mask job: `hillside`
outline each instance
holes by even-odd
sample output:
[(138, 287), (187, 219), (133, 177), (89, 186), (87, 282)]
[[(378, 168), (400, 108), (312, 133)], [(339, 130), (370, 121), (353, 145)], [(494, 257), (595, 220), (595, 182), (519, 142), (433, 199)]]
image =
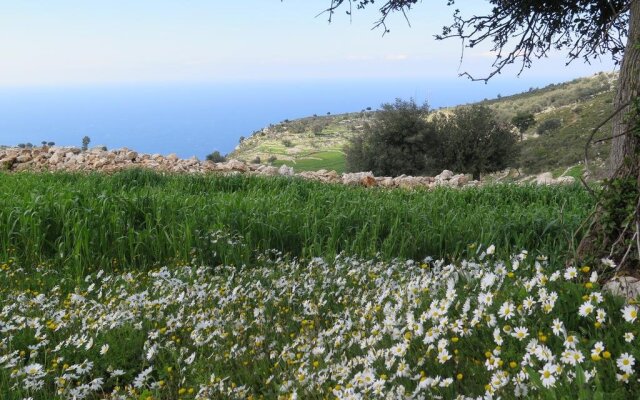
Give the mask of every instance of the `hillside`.
[[(616, 74), (600, 73), (595, 75), (562, 83), (549, 85), (543, 88), (532, 88), (523, 93), (486, 100), (479, 103), (493, 108), (502, 120), (508, 121), (518, 113), (531, 113), (535, 114), (536, 124), (524, 132), (524, 139), (520, 144), (519, 166), (521, 171), (528, 174), (551, 171), (557, 176), (570, 167), (582, 162), (584, 158), (584, 146), (592, 128), (605, 118), (610, 113)], [(257, 131), (242, 141), (229, 157), (251, 162), (268, 163), (278, 166), (285, 164), (291, 166), (297, 171), (307, 171), (325, 169), (343, 172), (345, 168), (343, 148), (351, 137), (362, 132), (375, 119), (375, 111), (363, 111), (337, 115), (313, 116), (295, 120), (286, 120)], [(591, 147), (590, 162), (597, 175), (609, 151), (609, 143), (605, 142)], [(546, 121), (555, 121), (559, 127), (538, 135), (538, 128)], [(595, 138), (603, 138), (610, 130), (610, 124), (605, 124)], [(573, 174), (579, 174), (581, 169), (577, 168)], [(449, 110), (443, 109), (437, 111), (444, 112)]]

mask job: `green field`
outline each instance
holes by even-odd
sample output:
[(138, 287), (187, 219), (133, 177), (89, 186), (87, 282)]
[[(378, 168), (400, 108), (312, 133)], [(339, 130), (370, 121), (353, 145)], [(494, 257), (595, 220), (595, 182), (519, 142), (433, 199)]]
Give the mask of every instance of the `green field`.
[(404, 396), (454, 398), (458, 395), (512, 398), (518, 393), (535, 398), (633, 398), (640, 389), (630, 357), (640, 357), (637, 345), (638, 322), (620, 300), (602, 294), (592, 266), (572, 265), (573, 235), (595, 203), (582, 187), (548, 187), (497, 185), (478, 188), (405, 191), (328, 185), (297, 179), (207, 175), (164, 175), (139, 169), (113, 174), (0, 174), (0, 398), (7, 399), (189, 399), (232, 398), (263, 399), (319, 398), (400, 398)]
[(321, 152), (314, 152), (290, 161), (275, 161), (274, 165), (278, 166), (283, 165), (287, 165), (293, 167), (295, 172), (310, 171), (317, 171), (321, 169), (333, 170), (339, 173), (345, 172), (345, 160), (344, 153), (339, 151), (323, 151)]

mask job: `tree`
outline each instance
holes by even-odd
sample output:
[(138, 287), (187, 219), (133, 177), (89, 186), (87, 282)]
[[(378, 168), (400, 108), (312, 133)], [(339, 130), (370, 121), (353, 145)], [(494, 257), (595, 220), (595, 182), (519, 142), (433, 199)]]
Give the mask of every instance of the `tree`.
[(86, 151), (88, 150), (88, 146), (91, 140), (88, 136), (84, 136), (82, 139), (82, 151)]
[(211, 153), (206, 156), (206, 160), (216, 163), (221, 163), (226, 161), (226, 157), (222, 155), (221, 154), (218, 150), (215, 151)]
[[(492, 65), (492, 71), (485, 77), (477, 78), (465, 71), (461, 74), (473, 80), (487, 81), (511, 64), (520, 63), (520, 72), (532, 65), (533, 60), (546, 56), (553, 50), (567, 49), (568, 63), (580, 58), (586, 61), (600, 55), (610, 55), (620, 66), (617, 94), (614, 99), (613, 130), (609, 138), (612, 142), (609, 164), (610, 177), (605, 186), (597, 211), (589, 222), (589, 228), (578, 249), (578, 255), (582, 258), (610, 256), (623, 268), (626, 261), (629, 268), (639, 270), (640, 266), (640, 95), (640, 0), (567, 0), (545, 1), (487, 0), (492, 7), (486, 14), (463, 17), (460, 10), (454, 10), (452, 24), (444, 27), (437, 39), (460, 38), (466, 47), (473, 47), (484, 42), (491, 42), (496, 55)], [(380, 19), (374, 24), (387, 33), (387, 17), (396, 11), (406, 15), (420, 0), (384, 0), (379, 2)], [(338, 8), (348, 6), (347, 14), (352, 14), (352, 8), (363, 9), (374, 4), (374, 0), (328, 0), (330, 6), (326, 9), (330, 22)], [(447, 5), (454, 5), (456, 0), (447, 0)]]
[(476, 105), (469, 107), (460, 107), (454, 110), (453, 115), (440, 114), (433, 118), (442, 145), (441, 160), (442, 167), (452, 170), (472, 173), (475, 180), (479, 180), (481, 173), (493, 172), (504, 169), (516, 159), (516, 138), (508, 125), (499, 122), (493, 111), (485, 106)]
[(363, 133), (352, 138), (346, 148), (346, 163), (348, 171), (372, 171), (375, 175), (386, 176), (395, 176), (403, 174), (418, 175), (430, 173), (435, 170), (435, 155), (437, 147), (437, 138), (432, 124), (428, 124), (426, 120), (429, 110), (428, 105), (418, 106), (413, 100), (407, 101), (397, 99), (394, 104), (387, 103), (382, 105), (382, 109), (375, 115), (373, 124), (365, 128)]
[(535, 116), (531, 113), (526, 113), (520, 112), (511, 119), (511, 123), (519, 130), (520, 134), (520, 139), (522, 142), (524, 133), (527, 129), (535, 124)]

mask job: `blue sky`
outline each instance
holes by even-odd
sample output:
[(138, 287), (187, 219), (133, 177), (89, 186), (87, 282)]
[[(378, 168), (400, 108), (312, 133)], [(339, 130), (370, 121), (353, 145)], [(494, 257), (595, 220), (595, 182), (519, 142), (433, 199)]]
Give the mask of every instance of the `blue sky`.
[[(432, 37), (450, 20), (453, 9), (446, 6), (446, 0), (419, 3), (410, 14), (411, 28), (400, 15), (390, 19), (391, 32), (383, 37), (380, 30), (370, 30), (377, 16), (375, 8), (354, 13), (352, 20), (342, 13), (336, 15), (333, 24), (327, 24), (327, 15), (316, 16), (329, 4), (329, 0), (246, 0), (239, 1), (200, 0), (24, 0), (0, 2), (0, 86), (25, 86), (165, 82), (276, 81), (369, 78), (455, 78), (459, 72), (469, 71), (480, 75), (488, 70), (492, 59), (488, 48), (467, 49), (461, 67), (459, 62), (461, 46), (458, 40), (436, 41)], [(547, 78), (558, 81), (615, 69), (608, 58), (589, 66), (579, 61), (566, 68), (563, 54), (554, 54), (523, 73), (520, 80)], [(476, 0), (459, 1), (455, 5), (468, 15), (482, 11), (487, 3)], [(518, 71), (515, 67), (501, 76), (514, 77)]]

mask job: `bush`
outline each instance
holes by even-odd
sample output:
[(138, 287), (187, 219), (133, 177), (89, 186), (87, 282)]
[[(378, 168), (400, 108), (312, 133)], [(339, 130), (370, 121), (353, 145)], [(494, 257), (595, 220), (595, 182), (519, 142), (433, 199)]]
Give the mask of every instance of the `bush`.
[(278, 158), (274, 155), (273, 155), (269, 157), (267, 161), (268, 161), (269, 164), (273, 164), (277, 159)]
[(288, 139), (284, 139), (283, 141), (282, 139), (282, 143), (285, 147), (289, 148), (294, 146), (293, 145), (292, 141)]
[(519, 131), (522, 134), (532, 126), (535, 124), (535, 116), (531, 113), (524, 113), (520, 112), (510, 120), (511, 122)]
[(206, 156), (206, 160), (216, 163), (226, 162), (226, 157), (222, 155), (221, 154), (219, 151), (214, 151), (214, 152)]
[(371, 171), (378, 176), (395, 176), (403, 174), (418, 175), (433, 173), (437, 168), (435, 161), (438, 146), (436, 134), (433, 125), (425, 121), (429, 111), (428, 105), (419, 106), (412, 100), (406, 102), (398, 98), (394, 104), (383, 104), (381, 110), (376, 114), (372, 125), (365, 124), (365, 129), (363, 133), (352, 138), (346, 147), (346, 166), (348, 171)]
[(324, 128), (325, 127), (321, 124), (315, 124), (312, 129), (313, 133), (316, 135), (317, 135), (321, 134)]
[(261, 158), (258, 156), (256, 156), (251, 162), (254, 164), (260, 164), (261, 162)]
[(541, 135), (554, 131), (558, 129), (562, 126), (562, 120), (557, 118), (553, 118), (544, 121), (540, 123), (536, 130), (539, 135)]
[(477, 105), (469, 107), (458, 107), (451, 116), (442, 115), (436, 116), (433, 120), (442, 146), (441, 155), (441, 165), (445, 168), (459, 172), (472, 173), (475, 180), (480, 180), (480, 173), (494, 172), (505, 168), (514, 163), (517, 155), (516, 138), (509, 126), (499, 122), (492, 110), (484, 106)]

